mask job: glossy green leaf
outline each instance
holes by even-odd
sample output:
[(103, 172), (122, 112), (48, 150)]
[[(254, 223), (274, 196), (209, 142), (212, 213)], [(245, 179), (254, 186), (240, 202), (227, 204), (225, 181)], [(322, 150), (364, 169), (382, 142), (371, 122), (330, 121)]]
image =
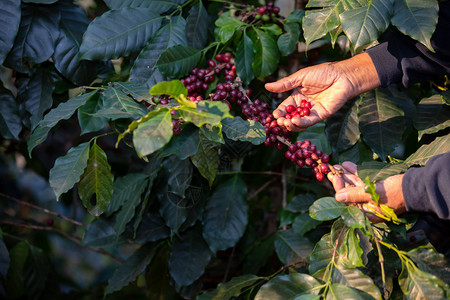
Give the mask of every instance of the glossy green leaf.
[(202, 101), (197, 103), (197, 107), (195, 108), (181, 106), (178, 110), (183, 120), (193, 123), (199, 128), (205, 124), (209, 124), (215, 126), (219, 125), (222, 120), (226, 118), (231, 117), (228, 106), (224, 103), (217, 101), (213, 102), (207, 101)]
[(232, 299), (233, 297), (237, 297), (241, 295), (241, 290), (246, 287), (251, 286), (263, 278), (250, 274), (242, 275), (234, 277), (228, 282), (220, 283), (217, 288), (213, 291), (204, 293), (197, 297), (197, 300), (207, 299), (216, 300), (223, 300)]
[[(60, 16), (59, 11), (50, 6), (23, 4), (20, 17), (20, 23), (18, 32), (15, 38), (14, 45), (8, 54), (4, 62), (7, 67), (22, 71), (24, 73), (28, 73), (28, 69), (25, 64), (30, 62), (33, 63), (41, 63), (46, 61), (51, 57), (54, 52), (56, 41), (59, 35), (59, 26)], [(8, 30), (14, 30), (16, 25), (13, 19), (12, 28), (10, 28), (8, 23)], [(6, 8), (11, 8), (13, 14), (15, 9), (15, 4)]]
[(141, 49), (150, 38), (156, 33), (160, 26), (162, 19), (152, 8), (125, 8), (120, 10), (115, 10), (109, 11), (94, 19), (89, 25), (83, 37), (83, 41), (80, 48), (80, 59), (95, 60), (107, 60), (129, 55), (133, 52)]
[(332, 197), (323, 197), (314, 202), (309, 209), (309, 213), (312, 218), (320, 221), (331, 220), (339, 217), (345, 212), (346, 208), (345, 204), (337, 201)]
[(365, 253), (360, 244), (359, 236), (354, 228), (346, 227), (341, 235), (341, 239), (337, 240), (338, 245), (337, 252), (339, 256), (339, 264), (344, 268), (349, 268), (351, 269), (359, 267), (364, 267), (362, 256)]
[(152, 97), (149, 93), (149, 89), (146, 84), (141, 84), (134, 82), (131, 81), (127, 82), (115, 82), (111, 85), (117, 89), (118, 89), (127, 95), (133, 98), (136, 102), (141, 102), (146, 101), (144, 102), (152, 103)]
[(394, 150), (401, 139), (405, 125), (404, 112), (396, 106), (395, 101), (392, 100), (387, 90), (382, 89), (378, 89), (362, 95), (358, 107), (359, 126), (363, 139), (371, 148), (375, 152), (384, 160)]
[(166, 180), (169, 187), (169, 191), (171, 194), (175, 194), (181, 197), (183, 197), (192, 180), (193, 167), (189, 159), (181, 160), (173, 156), (172, 156), (163, 161), (163, 167), (166, 174)]
[(198, 150), (195, 155), (191, 157), (191, 161), (197, 168), (202, 176), (208, 180), (210, 187), (214, 181), (219, 168), (219, 152), (220, 144), (216, 142), (212, 142), (204, 137), (200, 137)]
[(62, 120), (69, 119), (79, 107), (86, 103), (88, 99), (96, 94), (97, 90), (95, 91), (77, 96), (72, 98), (67, 101), (60, 104), (45, 115), (44, 119), (40, 122), (38, 126), (32, 133), (28, 142), (28, 152), (31, 157), (31, 151), (38, 145), (44, 142), (49, 132), (58, 122)]
[(296, 216), (292, 225), (292, 229), (294, 233), (298, 234), (303, 236), (305, 233), (317, 227), (321, 222), (311, 218), (308, 214), (304, 213), (297, 216)]
[(366, 293), (356, 289), (338, 283), (334, 283), (330, 285), (330, 286), (325, 299), (328, 300), (373, 300), (373, 297)]
[[(272, 24), (268, 23), (259, 27), (260, 30), (266, 31), (266, 32), (276, 36), (280, 35), (284, 32), (283, 31), (277, 24)], [(286, 28), (287, 23), (284, 28), (285, 28), (286, 31), (289, 31)]]
[(420, 247), (408, 251), (408, 255), (417, 265), (420, 270), (430, 273), (438, 277), (443, 281), (448, 283), (450, 278), (450, 267), (448, 262), (448, 258), (442, 254), (431, 248), (424, 248)]
[(247, 210), (248, 212), (248, 206), (246, 198), (247, 190), (245, 183), (239, 177), (235, 176), (221, 184), (216, 188), (207, 203), (203, 220), (203, 236), (213, 253), (215, 253), (220, 250), (225, 250), (233, 246), (237, 243), (244, 233), (247, 225), (248, 219)]
[(252, 68), (254, 72), (256, 77), (266, 77), (270, 75), (275, 71), (278, 66), (280, 56), (279, 53), (277, 44), (274, 36), (263, 31), (262, 30), (254, 29), (256, 37), (254, 38), (257, 40), (253, 40), (254, 46), (256, 49), (253, 63)]
[(358, 175), (363, 179), (369, 176), (369, 180), (373, 182), (385, 179), (390, 176), (402, 173), (408, 169), (408, 165), (403, 163), (393, 164), (383, 162), (373, 161), (365, 162), (358, 166)]
[(205, 271), (205, 269), (211, 258), (212, 254), (207, 243), (203, 240), (200, 226), (197, 226), (179, 235), (179, 237), (175, 237), (171, 252), (169, 259), (169, 270), (172, 277), (178, 286), (186, 286), (192, 283), (200, 277)]
[(146, 269), (147, 265), (151, 262), (154, 257), (158, 247), (153, 244), (147, 244), (142, 246), (138, 249), (119, 266), (114, 272), (112, 276), (108, 281), (105, 291), (105, 296), (121, 289), (126, 286), (133, 281)]
[(89, 147), (90, 143), (86, 142), (72, 148), (63, 156), (56, 159), (55, 163), (49, 174), (49, 182), (56, 195), (56, 199), (59, 200), (60, 195), (61, 195), (69, 190), (78, 182), (86, 167), (89, 157)]
[(237, 47), (235, 60), (236, 70), (237, 74), (241, 79), (247, 85), (254, 79), (255, 75), (253, 71), (252, 66), (254, 59), (255, 52), (254, 51), (254, 45), (252, 39), (247, 35), (246, 31), (243, 31), (242, 39), (240, 41)]
[(116, 234), (113, 228), (105, 219), (101, 218), (97, 218), (87, 226), (86, 230), (83, 237), (82, 242), (83, 245), (95, 248), (101, 248), (113, 244), (116, 240)]
[(147, 176), (146, 174), (138, 173), (130, 173), (124, 176), (116, 178), (114, 182), (114, 186), (112, 195), (112, 199), (107, 209), (107, 214), (108, 216), (120, 209), (129, 199), (136, 197), (136, 192), (141, 186), (145, 185), (145, 183)]
[(349, 101), (336, 113), (326, 120), (326, 133), (331, 145), (333, 152), (341, 152), (346, 150), (356, 144), (359, 139), (360, 135), (358, 119), (357, 114), (357, 106), (356, 102)]
[(434, 95), (430, 97), (422, 99), (417, 106), (417, 111), (416, 115), (414, 119), (414, 126), (419, 132), (419, 139), (425, 134), (432, 134), (437, 132), (450, 126), (450, 107), (442, 103), (442, 95)]
[(210, 24), (210, 18), (204, 6), (201, 1), (199, 3), (191, 8), (188, 15), (185, 29), (188, 42), (188, 45), (197, 49), (203, 49), (207, 40), (208, 28)]
[(173, 127), (170, 112), (163, 112), (154, 116), (148, 120), (138, 126), (138, 127), (133, 133), (133, 143), (137, 153), (141, 157), (151, 154), (156, 151), (160, 149), (167, 144), (170, 140), (173, 134)]
[(342, 217), (346, 225), (353, 228), (365, 228), (365, 220), (364, 213), (358, 208), (354, 206), (347, 206), (345, 211), (343, 212)]
[(142, 84), (152, 78), (152, 76), (156, 76), (159, 71), (155, 66), (161, 54), (167, 50), (170, 47), (177, 45), (187, 45), (186, 35), (185, 31), (186, 25), (186, 20), (181, 16), (174, 18), (170, 18), (170, 22), (159, 30), (149, 41), (139, 54), (130, 71), (130, 80), (135, 81)]
[[(209, 124), (204, 124), (200, 129), (200, 134), (210, 141), (216, 143), (225, 144), (225, 143), (222, 130), (222, 123), (217, 126), (213, 126)], [(227, 120), (226, 118), (222, 121)]]
[(52, 58), (56, 69), (66, 78), (70, 80), (76, 85), (89, 85), (96, 77), (97, 73), (98, 63), (90, 61), (79, 61), (78, 58), (79, 50), (82, 40), (83, 35), (89, 25), (90, 21), (85, 12), (80, 6), (66, 1), (60, 1), (56, 4), (61, 15), (60, 26), (60, 30)]
[(188, 92), (186, 88), (182, 82), (178, 80), (174, 80), (172, 81), (164, 81), (157, 84), (153, 86), (150, 90), (150, 94), (153, 95), (167, 95), (173, 98), (180, 97), (180, 95), (182, 95), (186, 97)]
[(317, 272), (327, 267), (327, 266), (332, 258), (334, 251), (334, 247), (331, 241), (330, 234), (326, 234), (322, 236), (319, 242), (316, 243), (310, 257), (309, 271), (313, 276)]
[(136, 235), (134, 239), (137, 243), (142, 243), (158, 241), (169, 237), (170, 230), (166, 225), (165, 227), (164, 221), (160, 215), (156, 213), (147, 213), (144, 214), (140, 223), (136, 231)]
[(439, 7), (437, 1), (404, 0), (394, 1), (394, 12), (391, 21), (391, 23), (399, 29), (403, 33), (410, 36), (414, 39), (417, 40), (423, 44), (429, 49), (434, 52), (430, 40), (438, 21), (438, 13)]
[(402, 271), (398, 279), (399, 280), (399, 284), (404, 294), (406, 299), (445, 299), (448, 294), (449, 290), (449, 286), (445, 283), (435, 276), (429, 273), (422, 271), (412, 264), (404, 264)]
[(32, 130), (36, 128), (43, 117), (45, 112), (51, 108), (53, 103), (53, 99), (52, 95), (54, 90), (54, 79), (53, 74), (43, 69), (38, 69), (29, 77), (17, 81), (17, 86), (18, 100), (23, 103), (26, 110), (30, 115), (29, 119)]
[(440, 154), (450, 151), (450, 135), (446, 135), (441, 137), (436, 138), (434, 141), (429, 144), (422, 145), (416, 152), (407, 158), (404, 162), (407, 166), (419, 165), (424, 166), (429, 159), (434, 156)]
[(357, 49), (378, 39), (379, 35), (387, 29), (390, 23), (390, 18), (393, 12), (393, 0), (372, 0), (362, 7), (345, 11), (340, 14), (340, 19), (343, 31), (349, 39), (355, 49)]
[(277, 41), (278, 49), (279, 49), (281, 54), (284, 55), (288, 55), (294, 52), (299, 41), (300, 35), (300, 25), (297, 23), (291, 22), (293, 23), (287, 23), (284, 25), (284, 29), (286, 32), (281, 35), (280, 36)]
[(316, 195), (310, 193), (306, 193), (304, 194), (299, 194), (293, 197), (289, 203), (287, 205), (285, 209), (294, 213), (307, 212), (309, 211), (309, 208), (317, 199)]
[(82, 134), (99, 131), (105, 127), (108, 122), (108, 118), (105, 116), (95, 116), (95, 114), (103, 108), (103, 98), (98, 93), (93, 97), (89, 98), (87, 102), (79, 108), (77, 112), (78, 120)]
[(0, 20), (2, 20), (2, 26), (0, 26), (0, 66), (13, 46), (15, 38), (18, 32), (20, 22), (21, 14), (20, 0), (3, 0), (0, 9)]
[(171, 155), (175, 155), (181, 160), (185, 159), (196, 154), (199, 148), (200, 142), (199, 131), (197, 127), (193, 126), (188, 126), (183, 129), (181, 133), (173, 136), (173, 137), (167, 146), (163, 149), (162, 153), (158, 154), (162, 157), (165, 157)]
[(377, 204), (379, 204), (380, 195), (376, 192), (376, 184), (373, 182), (367, 177), (364, 180), (365, 185), (364, 190), (365, 188), (365, 192), (370, 194), (372, 200)]
[[(297, 10), (293, 10), (286, 18), (286, 21), (289, 22), (295, 22), (301, 25), (303, 23), (303, 19), (305, 15), (305, 10), (301, 9), (295, 9)], [(310, 2), (312, 2), (311, 0)]]
[(262, 285), (255, 297), (255, 300), (278, 299), (297, 299), (296, 297), (306, 293), (313, 294), (318, 294), (319, 290), (320, 283), (313, 277), (309, 275), (300, 273), (292, 273), (287, 275), (280, 275), (275, 277), (271, 279), (266, 283)]
[(346, 268), (341, 265), (337, 265), (337, 266), (333, 271), (332, 279), (334, 283), (338, 283), (343, 285), (357, 289), (366, 293), (373, 297), (373, 299), (381, 300), (382, 298), (380, 291), (373, 281), (369, 276), (363, 274), (359, 269), (353, 268)]
[(21, 118), (19, 112), (19, 106), (10, 90), (7, 89), (0, 85), (0, 133), (4, 138), (9, 139), (18, 139), (19, 134), (22, 129), (22, 125)]
[[(108, 162), (105, 152), (99, 147), (95, 141), (94, 142), (90, 149), (86, 168), (80, 179), (78, 186), (78, 193), (84, 205), (90, 214), (97, 216), (101, 215), (107, 208), (112, 199), (113, 183), (114, 177), (111, 171), (111, 167)], [(91, 199), (95, 196), (95, 200)]]
[(165, 12), (170, 9), (174, 9), (178, 6), (174, 1), (166, 0), (125, 0), (127, 1), (121, 0), (105, 0), (106, 5), (113, 10), (117, 10), (127, 8), (150, 8), (156, 13), (160, 14)]
[(265, 141), (266, 135), (264, 128), (261, 123), (251, 120), (244, 120), (238, 116), (233, 118), (227, 118), (222, 121), (223, 131), (227, 137), (233, 140), (244, 141), (250, 142), (255, 145), (259, 145)]
[(162, 53), (157, 61), (156, 66), (161, 72), (169, 77), (180, 78), (186, 75), (196, 66), (199, 61), (201, 57), (201, 51), (194, 48), (187, 46), (177, 45), (168, 48), (167, 50)]
[(293, 264), (298, 263), (305, 263), (308, 257), (311, 253), (313, 249), (313, 244), (306, 238), (300, 235), (291, 231), (281, 231), (276, 234), (274, 245), (277, 255), (281, 262), (285, 265)]

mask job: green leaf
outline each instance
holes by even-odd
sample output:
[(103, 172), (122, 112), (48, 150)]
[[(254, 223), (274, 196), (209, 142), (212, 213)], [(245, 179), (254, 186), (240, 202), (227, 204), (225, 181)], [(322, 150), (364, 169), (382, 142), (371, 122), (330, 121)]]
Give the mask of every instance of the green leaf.
[(177, 45), (175, 46), (169, 47), (166, 51), (162, 53), (157, 61), (156, 66), (161, 72), (169, 77), (180, 78), (188, 74), (198, 63), (202, 55), (201, 51), (194, 48), (187, 46)]
[(243, 31), (243, 35), (237, 47), (236, 52), (235, 62), (237, 75), (239, 76), (244, 83), (248, 85), (255, 77), (252, 67), (254, 60), (255, 53), (254, 52), (254, 45), (252, 39), (247, 35), (246, 31)]
[[(295, 22), (301, 25), (303, 23), (303, 19), (305, 15), (305, 10), (301, 9), (297, 9), (293, 11), (284, 19), (288, 22)], [(312, 3), (312, 1), (311, 1), (308, 3)]]
[(266, 283), (262, 285), (255, 297), (255, 300), (280, 299), (297, 299), (296, 297), (302, 294), (309, 293), (314, 294), (318, 294), (319, 290), (320, 283), (313, 277), (309, 275), (300, 273), (292, 273), (287, 275), (279, 275), (271, 279)]
[(339, 263), (344, 267), (352, 269), (358, 267), (364, 267), (362, 259), (362, 255), (364, 254), (364, 250), (361, 248), (358, 234), (354, 228), (347, 227), (341, 235), (342, 238), (337, 242), (339, 247), (337, 248), (337, 252), (339, 256)]
[(232, 140), (237, 141), (245, 141), (250, 142), (255, 145), (259, 145), (265, 141), (266, 135), (264, 128), (259, 122), (251, 120), (244, 120), (238, 116), (233, 118), (227, 118), (222, 121), (223, 129), (222, 129), (226, 136)]
[(82, 240), (82, 245), (83, 245), (95, 248), (101, 248), (106, 246), (111, 245), (116, 241), (116, 234), (113, 228), (105, 219), (101, 218), (97, 218), (87, 226), (87, 227)]
[(307, 212), (309, 211), (309, 208), (316, 200), (317, 199), (315, 195), (310, 193), (305, 193), (307, 194), (299, 194), (293, 197), (289, 203), (287, 205), (285, 209), (292, 212), (296, 213)]
[(450, 107), (442, 103), (442, 95), (434, 95), (430, 97), (422, 99), (417, 106), (417, 111), (416, 115), (414, 119), (414, 126), (419, 132), (419, 140), (425, 134), (432, 134), (437, 132), (450, 126)]
[(9, 139), (18, 139), (20, 133), (22, 129), (22, 125), (21, 118), (19, 112), (19, 106), (10, 90), (7, 89), (0, 85), (0, 133), (4, 138)]
[(151, 262), (156, 252), (159, 247), (152, 244), (147, 244), (142, 246), (138, 249), (119, 266), (115, 271), (112, 276), (108, 281), (104, 296), (120, 290), (136, 279), (138, 275), (142, 273), (146, 269), (147, 265)]
[(436, 138), (434, 141), (429, 144), (422, 145), (416, 152), (407, 158), (404, 162), (407, 166), (419, 165), (424, 166), (429, 159), (434, 156), (440, 154), (450, 151), (450, 135), (448, 134), (441, 137)]
[(368, 179), (370, 178), (368, 177), (367, 176), (364, 180), (365, 186), (365, 192), (370, 194), (372, 200), (377, 204), (379, 204), (379, 201), (380, 197), (376, 191), (376, 184)]
[(302, 236), (309, 231), (317, 227), (321, 222), (311, 218), (308, 214), (304, 213), (299, 215), (295, 217), (292, 227), (293, 232)]
[(313, 275), (322, 269), (326, 268), (332, 258), (334, 251), (334, 247), (331, 241), (330, 233), (323, 235), (319, 242), (316, 243), (310, 257), (309, 272)]
[(247, 214), (248, 206), (246, 198), (247, 190), (245, 184), (239, 177), (235, 176), (218, 186), (214, 191), (211, 197), (207, 202), (203, 219), (203, 236), (213, 253), (215, 253), (220, 250), (225, 250), (235, 245), (243, 235), (247, 226), (248, 218)]
[(393, 175), (399, 174), (404, 172), (408, 169), (408, 165), (403, 163), (393, 164), (383, 162), (373, 161), (365, 162), (358, 166), (358, 174), (360, 178), (364, 178), (369, 177), (369, 180), (373, 182), (383, 180)]
[(411, 263), (405, 263), (399, 277), (399, 284), (404, 294), (406, 299), (444, 299), (446, 298), (449, 287), (448, 285), (435, 276), (429, 273), (423, 271), (419, 269)]
[(162, 157), (165, 157), (171, 155), (175, 155), (181, 160), (185, 159), (196, 154), (199, 148), (200, 143), (199, 130), (196, 126), (188, 126), (183, 129), (181, 133), (173, 136), (173, 137), (167, 146), (163, 149), (162, 153), (158, 154)]
[(66, 192), (72, 188), (74, 184), (78, 182), (86, 167), (89, 157), (89, 147), (90, 143), (86, 142), (72, 148), (68, 150), (68, 152), (64, 156), (57, 158), (53, 167), (49, 173), (49, 182), (56, 195), (56, 199), (59, 200), (60, 195)]
[(169, 111), (165, 111), (157, 114), (143, 123), (141, 123), (133, 133), (133, 143), (136, 150), (137, 154), (141, 157), (151, 154), (156, 151), (160, 149), (167, 144), (170, 140), (173, 134), (173, 128), (171, 115)]
[(141, 173), (130, 173), (124, 176), (116, 178), (114, 182), (114, 186), (112, 195), (112, 199), (107, 209), (107, 215), (109, 216), (113, 213), (120, 209), (128, 200), (134, 198), (137, 190), (142, 186), (145, 185), (145, 181), (148, 175)]
[(264, 278), (249, 274), (248, 274), (246, 275), (242, 275), (234, 277), (229, 281), (224, 283), (220, 283), (217, 288), (213, 291), (204, 293), (199, 296), (197, 300), (205, 299), (218, 300), (227, 300), (236, 297), (240, 296), (242, 288), (248, 287), (254, 284)]
[(325, 299), (328, 300), (373, 300), (373, 297), (359, 290), (338, 283), (334, 283), (329, 286), (329, 289), (327, 295)]
[(197, 167), (201, 175), (208, 180), (210, 187), (214, 181), (219, 168), (219, 154), (220, 144), (216, 142), (212, 142), (204, 137), (200, 137), (199, 143), (198, 150), (191, 158), (192, 163)]
[(450, 276), (450, 272), (449, 259), (442, 254), (433, 249), (428, 249), (419, 247), (408, 251), (408, 256), (412, 258), (417, 265), (420, 270), (430, 273), (436, 276), (445, 282), (449, 282)]
[(7, 55), (13, 46), (15, 38), (18, 32), (20, 22), (21, 14), (21, 9), (20, 5), (21, 1), (15, 0), (6, 0), (2, 1), (2, 5), (0, 8), (0, 16), (3, 24), (8, 26), (0, 26), (0, 65), (2, 65)]
[(97, 93), (94, 97), (89, 98), (87, 102), (79, 108), (77, 112), (79, 125), (80, 125), (81, 133), (82, 134), (99, 131), (105, 127), (108, 122), (108, 118), (105, 116), (95, 116), (95, 113), (103, 108), (103, 98)]
[(332, 148), (333, 152), (338, 153), (346, 150), (350, 148), (357, 143), (360, 137), (359, 125), (358, 121), (357, 112), (357, 106), (356, 102), (349, 101), (336, 113), (326, 120), (326, 132), (327, 136)]
[(439, 7), (437, 1), (404, 0), (394, 1), (394, 12), (391, 21), (391, 23), (403, 33), (410, 36), (414, 39), (417, 40), (423, 44), (429, 49), (434, 52), (434, 51), (430, 42), (431, 37), (436, 27), (438, 20), (438, 13)]
[(346, 225), (352, 228), (365, 228), (365, 217), (363, 212), (358, 208), (354, 206), (347, 206), (345, 211), (343, 212), (342, 217)]
[(118, 58), (122, 56), (127, 56), (143, 47), (148, 40), (155, 34), (161, 25), (162, 17), (157, 14), (152, 8), (123, 8), (125, 9), (108, 11), (102, 15), (94, 19), (89, 25), (83, 37), (83, 41), (80, 48), (80, 59), (85, 60), (105, 60)]
[[(260, 29), (275, 36), (280, 35), (284, 32), (283, 31), (278, 25), (274, 24), (267, 23), (259, 27), (259, 29)], [(287, 23), (284, 27), (286, 31), (290, 30), (286, 28)]]
[(76, 97), (72, 98), (65, 102), (60, 104), (55, 108), (45, 115), (44, 119), (40, 122), (38, 126), (32, 133), (28, 142), (28, 152), (31, 157), (31, 151), (38, 145), (44, 142), (51, 128), (52, 128), (61, 120), (70, 118), (78, 108), (87, 102), (87, 100), (94, 96), (97, 92), (97, 90), (93, 91), (93, 92), (80, 95)]
[[(59, 11), (52, 6), (34, 5), (23, 4), (21, 12), (19, 29), (14, 41), (14, 45), (8, 54), (3, 64), (8, 67), (24, 73), (28, 73), (30, 68), (26, 66), (29, 62), (38, 64), (47, 61), (53, 55), (56, 41), (59, 35), (59, 27), (60, 15)], [(16, 5), (10, 5), (5, 8), (11, 8), (13, 13), (17, 13), (17, 8), (13, 7)], [(8, 31), (13, 29), (13, 35), (16, 25), (13, 18), (12, 28), (8, 26)], [(5, 22), (9, 20), (7, 16)], [(6, 38), (3, 34), (2, 36)]]
[(373, 299), (377, 299), (381, 300), (382, 298), (380, 291), (373, 281), (369, 276), (365, 275), (359, 270), (355, 268), (346, 268), (342, 265), (338, 265), (333, 271), (332, 277), (333, 283), (338, 283), (348, 287), (351, 287), (357, 289), (366, 293), (373, 297)]
[(176, 98), (181, 96), (182, 95), (186, 97), (188, 92), (186, 88), (182, 82), (178, 80), (174, 80), (172, 81), (164, 81), (157, 84), (153, 86), (150, 90), (150, 94), (153, 95), (167, 95), (172, 98)]
[[(200, 129), (200, 135), (204, 136), (207, 139), (212, 142), (223, 144), (225, 144), (225, 143), (222, 131), (222, 123), (217, 126), (213, 126), (209, 124), (204, 124)], [(226, 119), (225, 119), (223, 120), (228, 120)]]
[(314, 219), (321, 221), (331, 220), (339, 217), (343, 214), (346, 209), (346, 204), (337, 201), (332, 197), (323, 197), (314, 202), (312, 206), (310, 207), (309, 212), (310, 216)]
[(148, 213), (143, 215), (142, 220), (139, 226), (136, 231), (136, 236), (134, 240), (138, 243), (142, 243), (158, 241), (169, 237), (169, 227), (165, 226), (164, 221), (160, 215), (156, 213)]
[(197, 103), (197, 107), (195, 108), (182, 106), (177, 109), (181, 116), (181, 118), (188, 122), (190, 122), (199, 127), (203, 126), (205, 124), (209, 124), (213, 126), (219, 125), (222, 120), (231, 116), (229, 113), (229, 109), (226, 104), (219, 101), (212, 102), (208, 101), (202, 101)]
[(277, 41), (278, 49), (279, 49), (281, 54), (284, 55), (288, 55), (294, 52), (299, 41), (300, 35), (300, 25), (297, 23), (287, 23), (283, 26), (286, 32), (281, 35), (280, 36)]
[(137, 102), (141, 102), (146, 101), (144, 102), (152, 103), (152, 97), (149, 93), (149, 89), (147, 85), (129, 81), (130, 82), (115, 82), (111, 84), (110, 85), (117, 89), (118, 89), (125, 94), (131, 97)]
[[(105, 152), (97, 145), (95, 140), (89, 151), (89, 158), (87, 162), (87, 166), (80, 180), (78, 187), (78, 191), (80, 198), (90, 214), (97, 216), (101, 215), (107, 208), (112, 199), (113, 183), (114, 177), (111, 171), (111, 167), (108, 162)], [(91, 199), (95, 196), (95, 200)]]
[(161, 14), (171, 9), (175, 9), (178, 5), (174, 1), (166, 0), (125, 0), (127, 1), (119, 0), (105, 0), (106, 5), (113, 10), (117, 10), (127, 8), (151, 8), (154, 13)]
[(254, 40), (253, 40), (256, 50), (252, 67), (256, 77), (264, 78), (270, 75), (277, 69), (280, 57), (277, 44), (275, 38), (271, 35), (261, 30), (254, 29), (256, 36)]
[(375, 152), (385, 161), (387, 156), (394, 150), (401, 139), (405, 126), (404, 112), (395, 105), (395, 101), (391, 99), (390, 94), (387, 89), (377, 89), (361, 96), (361, 99), (358, 106), (359, 127), (364, 140), (371, 148)]
[(139, 83), (143, 83), (149, 80), (159, 72), (155, 67), (160, 55), (170, 47), (177, 45), (187, 45), (185, 29), (186, 27), (186, 20), (181, 16), (174, 18), (170, 18), (170, 22), (159, 30), (140, 52), (130, 71), (130, 81), (135, 81)]
[(357, 49), (378, 39), (379, 35), (387, 29), (390, 23), (390, 18), (393, 12), (393, 0), (372, 0), (367, 3), (367, 5), (354, 9), (345, 11), (340, 14), (341, 25), (344, 32), (351, 42), (355, 49)]
[(201, 227), (197, 226), (182, 233), (179, 237), (175, 237), (173, 243), (169, 260), (169, 271), (177, 286), (186, 286), (191, 284), (203, 274), (212, 256), (207, 244), (202, 238)]
[(191, 8), (188, 15), (185, 29), (189, 47), (190, 46), (199, 49), (203, 49), (207, 40), (208, 29), (210, 22), (210, 18), (206, 10), (201, 1), (199, 3)]
[(274, 245), (277, 255), (280, 260), (284, 265), (288, 265), (298, 263), (305, 263), (308, 257), (311, 253), (313, 249), (313, 244), (306, 238), (298, 234), (291, 231), (281, 231), (276, 234)]

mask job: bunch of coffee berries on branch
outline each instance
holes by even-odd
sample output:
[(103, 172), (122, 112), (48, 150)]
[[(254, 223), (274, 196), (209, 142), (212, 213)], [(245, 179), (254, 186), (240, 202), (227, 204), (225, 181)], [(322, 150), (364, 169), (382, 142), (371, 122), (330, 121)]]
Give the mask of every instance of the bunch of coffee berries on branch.
[(283, 19), (283, 17), (279, 15), (280, 11), (280, 7), (274, 5), (274, 1), (268, 1), (266, 5), (261, 6), (257, 7), (251, 6), (247, 6), (243, 9), (237, 9), (235, 12), (235, 16), (240, 18), (241, 22), (250, 23), (254, 22), (261, 21), (265, 23), (267, 22), (278, 23), (280, 19)]

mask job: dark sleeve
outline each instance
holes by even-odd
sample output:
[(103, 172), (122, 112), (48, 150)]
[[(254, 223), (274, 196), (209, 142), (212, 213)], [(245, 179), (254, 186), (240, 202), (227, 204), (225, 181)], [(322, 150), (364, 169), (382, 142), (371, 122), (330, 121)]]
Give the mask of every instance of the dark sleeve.
[(411, 168), (404, 174), (402, 186), (403, 195), (405, 200), (406, 210), (409, 212), (432, 213), (436, 215), (441, 219), (450, 220), (450, 152), (438, 155), (431, 158), (424, 167), (416, 168)]
[(439, 9), (439, 16), (438, 23), (431, 39), (431, 44), (436, 53), (431, 52), (422, 44), (397, 31), (386, 34), (386, 41), (378, 45), (366, 50), (373, 62), (377, 71), (382, 87), (386, 87), (393, 83), (401, 83), (405, 88), (413, 84), (433, 79), (443, 75), (450, 74), (450, 1), (440, 2)]

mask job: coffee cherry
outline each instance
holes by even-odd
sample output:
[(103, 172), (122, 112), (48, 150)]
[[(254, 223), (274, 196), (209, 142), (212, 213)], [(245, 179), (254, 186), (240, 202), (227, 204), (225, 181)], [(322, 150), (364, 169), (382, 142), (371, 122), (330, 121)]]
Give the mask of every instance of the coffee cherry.
[(286, 108), (286, 110), (289, 114), (295, 111), (297, 109), (292, 105), (288, 105)]
[(319, 172), (315, 174), (316, 179), (319, 181), (323, 181), (325, 179), (325, 175), (322, 173)]
[(324, 163), (328, 163), (329, 161), (329, 156), (327, 154), (323, 154), (320, 159), (321, 159), (321, 162)]

